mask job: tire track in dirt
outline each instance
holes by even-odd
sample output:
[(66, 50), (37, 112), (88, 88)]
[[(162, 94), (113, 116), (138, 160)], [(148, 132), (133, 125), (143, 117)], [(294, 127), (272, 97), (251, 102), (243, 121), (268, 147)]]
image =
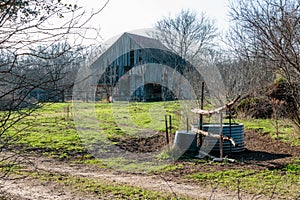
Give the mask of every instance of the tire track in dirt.
[[(192, 199), (216, 199), (229, 200), (238, 199), (237, 193), (218, 189), (213, 190), (208, 186), (200, 186), (200, 185), (184, 183), (179, 181), (167, 181), (163, 178), (157, 175), (133, 174), (97, 168), (82, 164), (71, 164), (49, 158), (41, 157), (37, 158), (31, 157), (31, 162), (36, 164), (35, 168), (30, 169), (63, 174), (67, 174), (76, 177), (91, 178), (98, 181), (105, 180), (114, 183), (119, 183), (151, 190), (156, 191), (162, 191), (168, 193), (172, 193), (179, 196), (186, 196)], [(97, 199), (97, 197), (89, 196), (79, 196), (83, 194), (77, 194), (73, 192), (68, 188), (59, 188), (60, 186), (52, 182), (45, 185), (39, 185), (38, 180), (35, 184), (33, 180), (27, 180), (25, 179), (17, 183), (10, 183), (9, 185), (5, 186), (10, 195), (23, 197), (19, 199), (71, 199), (75, 200), (80, 199)], [(252, 199), (248, 194), (242, 194), (243, 199)]]

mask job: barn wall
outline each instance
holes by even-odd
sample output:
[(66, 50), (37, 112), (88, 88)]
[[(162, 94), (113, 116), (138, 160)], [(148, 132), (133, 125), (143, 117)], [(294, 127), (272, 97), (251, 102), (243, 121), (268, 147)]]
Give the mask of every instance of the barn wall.
[[(167, 87), (161, 90), (162, 96), (165, 96), (166, 90), (166, 88), (174, 89), (179, 85), (182, 81), (177, 78), (174, 81), (174, 69), (182, 73), (185, 71), (181, 67), (186, 67), (184, 63), (177, 63), (183, 60), (179, 57), (169, 57), (173, 54), (163, 54), (163, 47), (161, 43), (152, 39), (125, 33), (111, 46), (91, 65), (90, 72), (93, 76), (89, 81), (90, 86), (95, 86), (100, 83), (103, 87), (115, 88), (115, 92), (109, 89), (102, 89), (101, 91), (107, 93), (106, 96), (115, 95), (121, 99), (127, 100), (131, 98), (142, 101), (149, 98), (152, 90), (148, 87), (147, 91), (143, 85), (154, 83)], [(95, 94), (96, 86), (89, 91)], [(181, 93), (183, 92), (176, 92), (183, 97), (189, 96)], [(153, 48), (151, 52), (141, 48)], [(163, 64), (169, 66), (169, 68), (162, 68)], [(98, 96), (104, 97), (105, 95), (102, 94)]]

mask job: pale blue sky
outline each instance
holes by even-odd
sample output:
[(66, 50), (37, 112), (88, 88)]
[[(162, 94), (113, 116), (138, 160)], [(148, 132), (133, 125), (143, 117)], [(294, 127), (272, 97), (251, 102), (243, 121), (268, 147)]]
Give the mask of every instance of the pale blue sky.
[[(227, 0), (110, 0), (110, 1), (106, 8), (92, 20), (92, 26), (99, 27), (101, 28), (101, 35), (105, 40), (115, 35), (128, 31), (145, 28), (150, 28), (160, 19), (164, 16), (174, 15), (182, 9), (189, 9), (199, 13), (203, 11), (211, 18), (215, 19), (220, 32), (228, 27), (227, 18)], [(88, 9), (101, 7), (106, 1), (104, 0), (80, 0), (79, 3), (88, 7)]]

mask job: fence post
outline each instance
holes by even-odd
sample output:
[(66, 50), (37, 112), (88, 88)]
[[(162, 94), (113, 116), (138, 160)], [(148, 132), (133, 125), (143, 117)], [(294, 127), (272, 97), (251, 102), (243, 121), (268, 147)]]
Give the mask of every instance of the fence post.
[(167, 122), (168, 119), (166, 114), (165, 116), (165, 120), (166, 134), (166, 142), (169, 148), (169, 140), (168, 127), (168, 120)]

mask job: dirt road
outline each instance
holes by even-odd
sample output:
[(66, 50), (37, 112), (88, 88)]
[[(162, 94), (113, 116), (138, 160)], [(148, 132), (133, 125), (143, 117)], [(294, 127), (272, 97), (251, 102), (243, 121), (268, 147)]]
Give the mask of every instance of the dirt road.
[[(238, 199), (237, 193), (217, 189), (215, 190), (207, 186), (184, 183), (182, 181), (166, 180), (162, 177), (155, 175), (136, 174), (112, 171), (89, 166), (82, 164), (72, 164), (63, 162), (49, 158), (43, 157), (35, 158), (31, 156), (32, 163), (36, 164), (35, 168), (31, 166), (32, 170), (44, 171), (70, 175), (70, 176), (91, 178), (99, 181), (103, 180), (120, 183), (128, 185), (156, 191), (163, 191), (167, 193), (172, 193), (174, 197), (179, 196), (185, 196), (194, 199), (218, 199), (227, 200)], [(45, 183), (33, 178), (22, 179), (13, 181), (11, 180), (1, 181), (2, 189), (10, 199), (70, 199), (74, 200), (85, 199), (99, 199), (96, 195), (85, 193), (78, 193), (67, 187), (62, 188), (60, 184), (53, 182), (49, 182)], [(243, 199), (250, 199), (250, 196), (243, 194)], [(111, 199), (108, 196), (107, 199)]]

